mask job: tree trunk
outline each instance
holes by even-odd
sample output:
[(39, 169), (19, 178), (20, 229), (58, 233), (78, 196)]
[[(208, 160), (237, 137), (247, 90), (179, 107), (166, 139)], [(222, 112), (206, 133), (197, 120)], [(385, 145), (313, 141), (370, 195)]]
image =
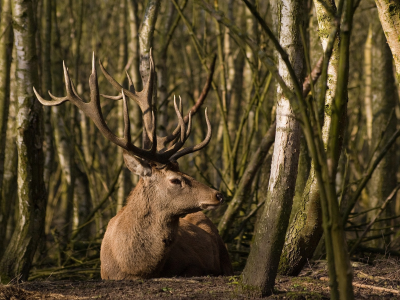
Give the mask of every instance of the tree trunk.
[(19, 216), (13, 236), (0, 263), (0, 275), (3, 282), (15, 278), (22, 280), (27, 280), (32, 261), (44, 226), (46, 203), (46, 192), (43, 179), (43, 167), (44, 161), (42, 145), (43, 139), (42, 108), (39, 102), (35, 99), (32, 87), (38, 85), (37, 66), (37, 59), (35, 45), (35, 35), (34, 10), (32, 1), (20, 0), (13, 0), (12, 4), (15, 44), (17, 51), (17, 58), (16, 77), (18, 89), (17, 123), (18, 177), (18, 192)]
[[(42, 31), (41, 38), (41, 66), (42, 74), (41, 90), (46, 92), (50, 90), (52, 86), (51, 65), (51, 39), (52, 17), (52, 0), (42, 0), (42, 22), (41, 27)], [(47, 190), (48, 188), (49, 182), (52, 171), (53, 163), (54, 159), (53, 138), (51, 124), (51, 111), (50, 107), (44, 107), (44, 131), (45, 133), (43, 149), (45, 154), (44, 179)]]
[(400, 1), (396, 0), (375, 0), (379, 15), (379, 18), (388, 43), (392, 53), (395, 64), (397, 76), (397, 81), (400, 82), (400, 40), (399, 36), (400, 28)]
[(373, 148), (371, 148), (372, 134), (372, 124), (373, 122), (371, 96), (372, 98), (372, 40), (373, 36), (371, 22), (370, 24), (367, 39), (365, 44), (364, 55), (364, 62), (365, 94), (364, 99), (367, 134), (368, 148), (370, 152)]
[[(371, 93), (372, 120), (373, 124), (372, 129), (372, 150), (380, 140), (381, 145), (385, 145), (396, 130), (397, 118), (396, 119), (395, 109), (397, 101), (396, 86), (393, 74), (392, 54), (388, 45), (377, 15), (371, 17), (372, 36), (371, 61), (372, 86)], [(369, 204), (371, 208), (381, 205), (393, 190), (397, 184), (396, 171), (397, 169), (396, 150), (393, 146), (383, 158), (373, 173), (368, 188), (370, 200)], [(369, 212), (369, 219), (375, 217), (377, 210)], [(390, 206), (386, 210), (387, 217), (392, 216)], [(382, 245), (382, 240), (379, 239), (372, 242)], [(390, 226), (391, 221), (387, 221), (386, 226)], [(382, 222), (378, 227), (384, 227)]]
[[(121, 0), (119, 8), (119, 16), (120, 16), (118, 25), (119, 33), (119, 45), (118, 70), (121, 76), (125, 77), (124, 71), (127, 60), (127, 34), (126, 29), (127, 19), (126, 4), (127, 6), (126, 0)], [(121, 172), (119, 179), (118, 185), (117, 204), (117, 212), (122, 208), (126, 197), (128, 192), (127, 188), (128, 180), (130, 173), (128, 169), (124, 168)], [(118, 135), (122, 137), (124, 133), (123, 114), (123, 106), (121, 101), (116, 102), (117, 107), (118, 121)], [(118, 148), (117, 157), (117, 162), (123, 162), (122, 152)], [(118, 82), (123, 82), (123, 79)], [(123, 84), (124, 87), (127, 84)]]
[(129, 47), (129, 55), (133, 55), (131, 59), (130, 73), (135, 89), (139, 91), (142, 89), (141, 79), (139, 69), (140, 58), (139, 39), (139, 27), (138, 8), (137, 1), (133, 0), (128, 0), (129, 27), (130, 28)]
[[(140, 60), (140, 68), (139, 68), (142, 80), (143, 86), (147, 83), (148, 78), (150, 74), (150, 51), (153, 45), (153, 38), (155, 27), (156, 22), (160, 5), (160, 0), (149, 0), (147, 5), (146, 10), (141, 26), (141, 30), (139, 36)], [(144, 125), (143, 127), (142, 142), (144, 148), (146, 149), (150, 148), (150, 141), (147, 135), (146, 130)], [(153, 104), (155, 104), (157, 96), (157, 93), (153, 93)], [(157, 83), (153, 86), (157, 89)]]
[[(277, 90), (276, 135), (268, 193), (266, 197), (266, 204), (262, 214), (256, 226), (254, 239), (246, 266), (243, 272), (243, 281), (245, 285), (252, 286), (264, 296), (272, 294), (280, 257), (289, 220), (295, 185), (297, 172), (300, 141), (300, 128), (289, 101), (283, 94), (280, 85)], [(302, 83), (304, 59), (303, 48), (299, 30), (304, 24), (305, 8), (304, 1), (294, 0), (279, 0), (274, 3), (277, 7), (278, 19), (280, 20), (279, 37), (280, 44), (287, 52), (298, 79)], [(278, 66), (281, 77), (289, 87), (293, 89), (293, 84), (283, 60), (280, 56)]]
[[(142, 85), (141, 78), (139, 70), (140, 59), (139, 38), (139, 29), (138, 6), (136, 0), (128, 0), (128, 7), (130, 35), (128, 39), (129, 49), (129, 56), (133, 56), (128, 60), (132, 62), (131, 63), (129, 72), (131, 76), (135, 89), (138, 91), (142, 90)], [(137, 133), (141, 131), (142, 125), (142, 115), (139, 107), (136, 104), (131, 106), (129, 110), (130, 114), (131, 124), (131, 132)], [(141, 146), (140, 139), (134, 144), (137, 146)], [(137, 177), (133, 177), (136, 179), (133, 181), (137, 181)]]
[[(313, 162), (310, 172), (302, 197), (301, 208), (296, 214), (286, 235), (285, 245), (282, 254), (279, 269), (280, 273), (293, 276), (298, 275), (302, 268), (312, 256), (318, 244), (323, 232), (322, 225), (322, 214), (321, 210), (319, 188)], [(324, 122), (322, 130), (322, 135), (325, 148), (326, 150), (331, 124), (331, 107), (335, 94), (339, 53), (339, 41), (337, 37), (335, 42), (328, 68), (328, 75), (327, 88), (325, 96), (325, 101)], [(314, 3), (318, 20), (319, 32), (321, 42), (324, 51), (326, 51), (328, 43), (329, 35), (333, 27), (333, 21), (330, 16), (324, 5), (326, 5), (336, 12), (336, 7), (333, 1), (329, 0), (325, 0), (323, 5), (320, 1), (316, 0)]]
[(10, 87), (11, 69), (13, 42), (13, 38), (11, 12), (11, 0), (3, 0), (2, 11), (0, 26), (0, 34), (1, 32), (0, 41), (0, 256), (5, 245), (4, 245), (8, 216), (8, 210), (10, 206), (9, 201), (12, 199), (6, 199), (7, 194), (3, 194), (3, 180), (5, 169), (5, 152), (7, 139), (6, 138), (10, 99)]

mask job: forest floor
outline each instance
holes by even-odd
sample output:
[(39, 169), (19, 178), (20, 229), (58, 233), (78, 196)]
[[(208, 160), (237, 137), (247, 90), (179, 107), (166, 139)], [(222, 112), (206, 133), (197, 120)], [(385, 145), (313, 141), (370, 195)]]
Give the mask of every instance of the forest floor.
[[(0, 285), (0, 300), (11, 300), (65, 299), (260, 299), (249, 295), (240, 289), (239, 275), (230, 277), (204, 277), (182, 278), (166, 278), (129, 281), (111, 281), (91, 280), (83, 281), (61, 280), (54, 280), (50, 277), (45, 280), (37, 280), (18, 284)], [(400, 261), (396, 259), (377, 260), (372, 264), (353, 262), (354, 280), (355, 299), (400, 299)], [(267, 299), (329, 299), (329, 291), (326, 262), (319, 261), (307, 267), (296, 277), (278, 276), (275, 287), (276, 293)]]

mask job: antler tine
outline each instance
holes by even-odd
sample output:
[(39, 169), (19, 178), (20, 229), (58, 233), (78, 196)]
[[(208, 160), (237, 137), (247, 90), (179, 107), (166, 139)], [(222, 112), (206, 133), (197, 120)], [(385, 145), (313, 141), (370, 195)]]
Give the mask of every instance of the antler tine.
[(123, 99), (123, 98), (122, 94), (116, 95), (118, 96), (113, 96), (102, 94), (100, 94), (101, 96), (107, 99), (115, 100), (119, 100)]
[(37, 98), (42, 105), (47, 106), (57, 106), (69, 100), (68, 97), (56, 97), (52, 95), (50, 91), (48, 91), (49, 94), (52, 99), (54, 99), (54, 101), (50, 101), (46, 100), (40, 96), (38, 92), (36, 90), (34, 86), (33, 89), (33, 90)]
[(126, 70), (126, 74), (128, 81), (129, 86), (129, 90), (133, 93), (135, 93), (135, 88), (132, 80), (128, 72)]
[(211, 128), (211, 124), (209, 120), (207, 112), (207, 107), (205, 110), (205, 114), (207, 126), (207, 134), (204, 140), (199, 144), (194, 146), (188, 147), (183, 149), (171, 156), (169, 160), (171, 161), (175, 161), (179, 158), (187, 154), (195, 152), (200, 150), (206, 146), (208, 146), (207, 145), (211, 139), (212, 133)]
[[(192, 114), (192, 116), (195, 115), (198, 110), (204, 102), (211, 86), (216, 62), (216, 56), (214, 56), (210, 67), (210, 71), (200, 96), (190, 110)], [(176, 138), (180, 131), (180, 126), (178, 125), (171, 135), (169, 135), (160, 139), (159, 144), (161, 142), (165, 145), (170, 142), (174, 140)], [(184, 118), (185, 123), (187, 123), (189, 118), (188, 114)]]
[[(133, 83), (133, 82), (128, 72), (126, 70), (126, 74), (128, 81), (129, 86), (129, 90), (131, 93), (135, 93), (135, 89)], [(118, 96), (113, 96), (102, 94), (100, 94), (102, 97), (113, 100), (119, 100), (123, 99), (123, 98), (122, 94), (116, 95)]]
[(184, 142), (186, 138), (185, 123), (182, 117), (182, 115), (176, 103), (176, 99), (174, 95), (174, 106), (176, 113), (177, 114), (181, 131), (181, 136), (180, 138), (181, 142)]
[(95, 106), (96, 106), (96, 109), (99, 113), (101, 118), (103, 119), (100, 104), (100, 96), (98, 84), (96, 67), (95, 60), (95, 55), (93, 51), (92, 62), (92, 72), (90, 76), (89, 77), (89, 85), (91, 102), (90, 103)]
[(191, 112), (189, 112), (188, 118), (188, 122), (186, 136), (187, 139), (190, 134), (191, 132), (192, 121), (191, 116)]
[(54, 96), (49, 90), (48, 92), (50, 96), (54, 101), (48, 101), (41, 97), (34, 87), (33, 88), (35, 94), (40, 103), (45, 106), (56, 106), (62, 104), (63, 102), (70, 101), (74, 104), (80, 108), (83, 107), (84, 102), (83, 101), (77, 94), (71, 80), (69, 76), (68, 69), (65, 65), (65, 63), (63, 60), (63, 67), (65, 83), (65, 87), (66, 89), (67, 95), (63, 97), (58, 97)]
[(123, 89), (125, 94), (125, 95), (134, 100), (140, 105), (139, 101), (138, 103), (138, 98), (136, 94), (126, 89), (124, 89), (108, 72), (104, 67), (100, 59), (99, 61), (99, 65), (101, 70), (103, 74), (106, 78), (111, 84), (118, 92), (122, 90)]
[[(124, 88), (109, 74), (102, 64), (101, 59), (99, 62), (100, 68), (103, 74), (113, 87), (119, 91), (123, 90), (126, 96), (135, 101), (139, 106), (143, 114), (144, 125), (148, 133), (152, 132), (151, 124), (151, 112), (150, 103), (148, 100), (147, 90), (149, 90), (149, 94), (153, 95), (152, 94), (153, 87), (149, 88), (149, 84), (152, 84), (152, 73), (154, 73), (154, 65), (150, 73), (150, 77), (146, 86), (142, 92), (138, 93), (134, 91), (131, 91)], [(103, 97), (114, 100), (119, 100), (123, 97), (119, 96), (112, 96), (102, 95)], [(150, 140), (152, 139), (152, 136), (149, 136)]]
[(63, 61), (63, 68), (64, 74), (65, 84), (67, 95), (67, 96), (71, 94), (75, 95), (75, 94), (72, 88), (71, 80), (69, 76), (68, 69), (66, 68), (64, 60)]
[(123, 90), (122, 89), (123, 105), (124, 123), (124, 139), (125, 139), (127, 143), (131, 143), (131, 139), (130, 124), (129, 116), (128, 107), (127, 101)]

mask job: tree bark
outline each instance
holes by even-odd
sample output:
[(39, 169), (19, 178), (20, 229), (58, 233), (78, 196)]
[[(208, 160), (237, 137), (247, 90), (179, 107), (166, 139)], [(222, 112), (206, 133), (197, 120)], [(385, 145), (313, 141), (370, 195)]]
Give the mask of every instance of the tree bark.
[[(290, 215), (297, 173), (300, 139), (300, 127), (289, 101), (284, 95), (280, 86), (277, 91), (276, 134), (268, 193), (266, 197), (266, 204), (262, 214), (256, 226), (254, 239), (246, 266), (243, 272), (243, 283), (254, 288), (264, 296), (270, 295), (273, 291), (279, 260), (284, 242), (284, 238)], [(280, 0), (273, 4), (277, 7), (279, 23), (279, 42), (288, 55), (298, 80), (302, 82), (303, 75), (304, 57), (299, 28), (304, 25), (305, 6), (304, 1), (294, 0)], [(278, 65), (279, 73), (286, 84), (293, 89), (293, 84), (288, 71), (281, 57), (279, 55)]]
[(5, 152), (7, 139), (6, 138), (10, 99), (10, 89), (11, 67), (13, 43), (13, 38), (11, 12), (11, 0), (3, 0), (0, 27), (0, 108), (0, 254), (1, 254), (4, 246), (5, 236), (7, 226), (9, 202), (12, 199), (6, 199), (7, 194), (3, 194), (3, 180), (5, 169)]
[(46, 204), (46, 192), (43, 177), (43, 169), (44, 159), (42, 146), (43, 140), (42, 108), (39, 102), (35, 99), (32, 87), (38, 85), (37, 66), (37, 59), (35, 41), (34, 9), (32, 1), (20, 0), (13, 0), (12, 5), (15, 45), (17, 52), (16, 78), (18, 88), (17, 123), (16, 121), (17, 135), (18, 165), (18, 192), (19, 216), (16, 227), (11, 240), (0, 263), (0, 273), (2, 282), (8, 281), (14, 278), (24, 280), (28, 278), (30, 268), (40, 237), (44, 224)]
[[(312, 256), (318, 244), (323, 232), (322, 225), (322, 214), (321, 210), (319, 188), (313, 162), (310, 172), (302, 197), (301, 208), (296, 214), (286, 235), (285, 245), (282, 254), (279, 269), (279, 273), (293, 276), (298, 275), (302, 268)], [(325, 96), (324, 111), (324, 122), (322, 130), (323, 143), (326, 150), (331, 126), (331, 107), (334, 99), (338, 72), (339, 46), (339, 40), (337, 37), (333, 49), (328, 68), (328, 76), (329, 80), (326, 83), (327, 87)], [(328, 44), (329, 35), (334, 25), (333, 21), (325, 6), (330, 7), (331, 10), (336, 11), (336, 7), (333, 1), (329, 0), (325, 0), (323, 5), (320, 0), (315, 0), (314, 3), (318, 20), (318, 30), (323, 49), (325, 52)]]
[[(124, 73), (124, 69), (127, 62), (127, 34), (126, 29), (127, 19), (126, 4), (127, 6), (126, 0), (121, 0), (119, 7), (119, 16), (120, 16), (118, 25), (119, 33), (119, 48), (118, 67), (118, 71), (121, 75), (121, 77), (125, 75)], [(122, 208), (126, 197), (128, 192), (127, 188), (128, 180), (130, 173), (128, 169), (124, 168), (121, 173), (119, 179), (118, 185), (117, 204), (117, 212)], [(123, 115), (123, 106), (121, 101), (116, 102), (117, 107), (118, 121), (118, 136), (123, 136), (124, 132)], [(118, 148), (117, 157), (117, 162), (123, 162), (122, 152)], [(122, 83), (122, 79), (120, 82)]]
[[(42, 72), (41, 75), (41, 90), (46, 92), (50, 90), (52, 86), (51, 65), (51, 40), (52, 18), (52, 0), (42, 0), (42, 15), (41, 22), (42, 20), (41, 29), (41, 67)], [(44, 133), (45, 133), (43, 150), (45, 154), (44, 179), (47, 190), (48, 187), (53, 165), (54, 158), (53, 139), (51, 121), (51, 111), (50, 107), (44, 107)]]
[(375, 0), (376, 5), (378, 10), (379, 18), (388, 43), (391, 50), (392, 54), (395, 64), (396, 69), (397, 81), (400, 82), (400, 40), (399, 36), (400, 28), (400, 0)]
[[(153, 45), (153, 37), (157, 18), (160, 5), (160, 0), (149, 0), (147, 5), (146, 10), (141, 26), (139, 37), (140, 61), (140, 68), (139, 68), (142, 80), (143, 86), (147, 83), (148, 78), (150, 74), (150, 51)], [(142, 143), (144, 148), (147, 149), (150, 147), (150, 141), (148, 137), (144, 126), (143, 125)], [(156, 99), (156, 92), (153, 96), (153, 105)], [(153, 86), (157, 89), (157, 83)]]

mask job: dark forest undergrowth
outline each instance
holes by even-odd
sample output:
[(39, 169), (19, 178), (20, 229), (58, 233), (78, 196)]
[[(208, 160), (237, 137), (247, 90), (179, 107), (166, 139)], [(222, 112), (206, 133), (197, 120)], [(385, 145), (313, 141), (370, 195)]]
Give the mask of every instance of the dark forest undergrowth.
[[(156, 279), (129, 281), (103, 281), (99, 279), (81, 280), (69, 280), (54, 276), (50, 276), (44, 280), (35, 280), (16, 285), (16, 284), (0, 285), (0, 300), (67, 299), (195, 299), (261, 299), (256, 297), (249, 296), (241, 287), (240, 276), (224, 277), (163, 278)], [(400, 260), (392, 258), (373, 258), (365, 258), (360, 262), (353, 262), (354, 280), (353, 284), (356, 299), (400, 299)], [(329, 299), (329, 291), (326, 261), (317, 261), (307, 266), (298, 277), (277, 276), (275, 294), (267, 299)]]

